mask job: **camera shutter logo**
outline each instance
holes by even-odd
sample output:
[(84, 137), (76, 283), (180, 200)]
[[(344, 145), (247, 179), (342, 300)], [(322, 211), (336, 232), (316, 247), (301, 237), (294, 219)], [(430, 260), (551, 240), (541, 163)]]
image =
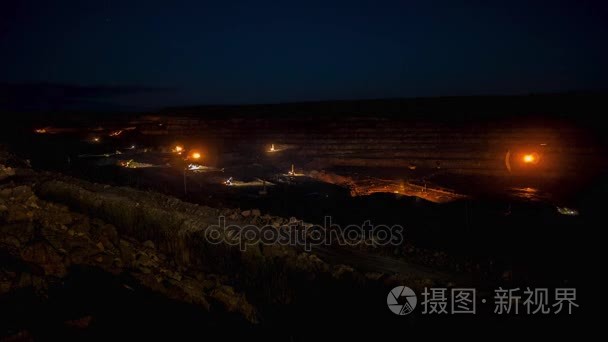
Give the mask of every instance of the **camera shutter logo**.
[(387, 297), (387, 304), (390, 310), (394, 313), (398, 315), (406, 315), (412, 312), (415, 308), (417, 303), (417, 299), (416, 295), (413, 290), (407, 287), (403, 286), (397, 286), (390, 291)]

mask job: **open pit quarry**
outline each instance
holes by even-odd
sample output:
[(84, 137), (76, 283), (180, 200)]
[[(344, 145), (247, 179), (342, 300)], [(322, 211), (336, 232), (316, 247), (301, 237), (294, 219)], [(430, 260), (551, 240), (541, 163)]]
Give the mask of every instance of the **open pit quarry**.
[[(160, 296), (165, 301), (191, 306), (200, 311), (205, 322), (212, 322), (208, 329), (222, 329), (224, 323), (255, 331), (257, 325), (277, 321), (276, 314), (290, 305), (318, 305), (326, 298), (339, 298), (345, 292), (354, 297), (372, 289), (383, 291), (404, 282), (415, 288), (459, 281), (464, 283), (463, 279), (395, 260), (384, 269), (373, 271), (331, 261), (333, 255), (325, 250), (323, 260), (315, 254), (291, 246), (255, 244), (243, 251), (228, 244), (211, 244), (203, 238), (206, 229), (217, 222), (218, 216), (225, 216), (228, 224), (271, 226), (277, 229), (295, 219), (272, 216), (253, 210), (215, 208), (183, 202), (175, 198), (156, 193), (92, 183), (54, 173), (35, 171), (5, 153), (0, 172), (0, 298), (9, 308), (14, 298), (31, 297), (33, 303), (53, 302), (55, 297), (63, 298), (65, 311), (59, 310), (52, 316), (35, 304), (18, 312), (2, 313), (10, 336), (17, 338), (35, 337), (37, 333), (49, 334), (48, 329), (66, 334), (107, 329), (115, 312), (105, 312), (93, 293), (67, 298), (61, 297), (75, 283), (105, 295), (104, 285), (79, 282), (84, 275), (101, 274), (90, 280), (105, 284), (108, 280), (122, 292), (137, 293), (141, 296)], [(31, 315), (27, 310), (42, 310), (39, 315)], [(375, 265), (387, 265), (380, 256)], [(352, 305), (345, 298), (342, 305)]]
[[(555, 179), (578, 177), (603, 163), (597, 136), (589, 135), (585, 127), (570, 125), (566, 121), (537, 119), (507, 120), (490, 120), (464, 116), (449, 122), (422, 118), (416, 120), (390, 117), (324, 116), (306, 117), (293, 117), (255, 118), (245, 115), (234, 118), (203, 118), (197, 115), (183, 116), (178, 113), (166, 115), (142, 117), (138, 124), (147, 123), (141, 131), (145, 134), (184, 138), (195, 137), (216, 142), (222, 151), (237, 154), (253, 146), (268, 152), (274, 144), (276, 159), (283, 160), (286, 168), (290, 165), (289, 159), (297, 159), (302, 169), (347, 168), (371, 169), (386, 168), (397, 170), (404, 176), (422, 174), (450, 174), (501, 177), (538, 177)], [(536, 153), (542, 160), (532, 168), (521, 161), (526, 153)]]
[[(589, 226), (601, 211), (602, 188), (605, 184), (605, 139), (583, 119), (572, 125), (572, 115), (546, 121), (544, 115), (486, 119), (479, 110), (469, 113), (456, 105), (457, 116), (449, 120), (436, 115), (437, 109), (408, 116), (389, 111), (384, 116), (370, 115), (369, 110), (315, 109), (312, 116), (305, 105), (272, 107), (214, 107), (173, 110), (84, 121), (72, 118), (59, 123), (27, 123), (24, 129), (6, 133), (7, 146), (0, 155), (0, 303), (4, 335), (17, 338), (55, 333), (59, 336), (111, 334), (123, 328), (140, 337), (167, 333), (162, 327), (183, 326), (185, 330), (168, 334), (203, 336), (207, 333), (245, 332), (316, 336), (315, 330), (301, 326), (335, 328), (335, 324), (391, 326), (397, 317), (386, 309), (386, 295), (393, 287), (405, 284), (418, 293), (429, 287), (477, 287), (482, 298), (490, 299), (495, 286), (527, 286), (530, 282), (571, 287), (581, 276), (584, 256), (564, 253), (564, 245), (583, 245), (583, 236), (571, 233)], [(243, 250), (230, 243), (212, 243), (205, 237), (222, 216), (227, 226), (267, 226), (279, 232), (292, 223), (304, 227), (322, 224), (328, 214), (340, 229), (365, 222), (405, 226), (405, 239), (398, 245), (383, 246), (376, 244), (302, 246), (254, 243)], [(145, 317), (146, 326), (129, 326), (130, 317)], [(126, 309), (117, 314), (116, 305)], [(572, 114), (572, 106), (563, 109)]]

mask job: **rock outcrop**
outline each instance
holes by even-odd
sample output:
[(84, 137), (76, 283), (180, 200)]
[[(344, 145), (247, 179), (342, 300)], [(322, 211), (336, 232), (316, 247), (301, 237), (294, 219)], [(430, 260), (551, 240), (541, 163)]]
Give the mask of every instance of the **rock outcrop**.
[(217, 276), (183, 266), (178, 266), (164, 254), (156, 250), (152, 241), (141, 242), (118, 233), (115, 227), (102, 220), (71, 211), (64, 205), (40, 200), (28, 185), (12, 186), (5, 186), (0, 189), (0, 250), (6, 257), (16, 261), (21, 266), (14, 269), (4, 266), (0, 274), (0, 295), (20, 288), (32, 286), (39, 292), (43, 292), (49, 284), (60, 280), (68, 275), (70, 268), (76, 266), (94, 267), (115, 275), (127, 273), (137, 280), (139, 285), (164, 295), (168, 298), (194, 304), (208, 310), (212, 309), (210, 301), (227, 311), (237, 313), (253, 323), (257, 320), (255, 310), (243, 294), (236, 291), (230, 286), (217, 281)]
[[(295, 303), (314, 306), (320, 294), (332, 299), (347, 292), (358, 295), (372, 289), (385, 290), (404, 283), (416, 289), (437, 284), (447, 284), (450, 280), (438, 275), (415, 271), (402, 273), (362, 272), (351, 266), (325, 260), (317, 255), (289, 245), (254, 243), (243, 249), (227, 243), (212, 243), (204, 237), (210, 227), (217, 224), (219, 215), (226, 218), (226, 223), (242, 227), (252, 224), (282, 230), (285, 225), (299, 223), (296, 218), (287, 219), (264, 214), (260, 210), (220, 209), (183, 202), (173, 197), (127, 188), (96, 184), (56, 174), (16, 169), (17, 179), (12, 175), (0, 182), (0, 257), (5, 261), (0, 268), (0, 295), (8, 295), (21, 289), (32, 289), (42, 297), (46, 296), (50, 287), (60, 284), (77, 268), (94, 269), (118, 278), (126, 275), (134, 283), (124, 285), (141, 287), (170, 299), (193, 305), (210, 313), (226, 313), (251, 323), (263, 321), (275, 312), (264, 308), (288, 306)], [(89, 325), (90, 319), (85, 316), (70, 322), (70, 326)]]

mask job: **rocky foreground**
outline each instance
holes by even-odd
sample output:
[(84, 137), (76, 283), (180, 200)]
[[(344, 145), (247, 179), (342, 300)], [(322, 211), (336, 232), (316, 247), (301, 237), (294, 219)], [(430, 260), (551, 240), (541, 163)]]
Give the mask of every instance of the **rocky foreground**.
[[(415, 289), (448, 281), (423, 273), (399, 274), (363, 273), (347, 265), (329, 263), (314, 255), (289, 246), (270, 245), (251, 245), (246, 251), (224, 244), (210, 244), (203, 237), (206, 229), (221, 215), (227, 217), (228, 223), (270, 225), (277, 229), (290, 220), (261, 214), (258, 210), (218, 209), (191, 204), (160, 194), (90, 183), (56, 174), (36, 172), (23, 165), (0, 165), (0, 297), (5, 298), (24, 289), (32, 290), (42, 300), (49, 295), (48, 289), (61, 286), (75, 269), (93, 269), (120, 279), (128, 278), (130, 282), (123, 285), (127, 288), (142, 288), (171, 300), (189, 304), (214, 315), (230, 315), (253, 325), (270, 321), (286, 307), (305, 304), (320, 295), (363, 290), (374, 288), (384, 290), (403, 283)], [(65, 321), (66, 325), (85, 328), (96, 319), (94, 314)], [(0, 335), (23, 334), (22, 330), (6, 326)], [(5, 156), (4, 163), (11, 164)]]

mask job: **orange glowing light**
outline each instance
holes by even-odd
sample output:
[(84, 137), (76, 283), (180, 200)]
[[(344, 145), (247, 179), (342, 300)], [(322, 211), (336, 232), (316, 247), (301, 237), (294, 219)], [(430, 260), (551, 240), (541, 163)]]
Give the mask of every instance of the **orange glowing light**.
[(184, 151), (184, 147), (179, 145), (177, 145), (173, 148), (172, 152), (179, 154), (180, 154)]
[(99, 142), (100, 140), (100, 138), (98, 137), (94, 137), (93, 140), (93, 142)]
[(524, 163), (530, 164), (531, 163), (535, 163), (537, 161), (537, 157), (533, 154), (525, 154), (522, 159)]
[(194, 159), (199, 159), (201, 158), (201, 154), (197, 152), (193, 152), (195, 153), (192, 153), (191, 157)]

